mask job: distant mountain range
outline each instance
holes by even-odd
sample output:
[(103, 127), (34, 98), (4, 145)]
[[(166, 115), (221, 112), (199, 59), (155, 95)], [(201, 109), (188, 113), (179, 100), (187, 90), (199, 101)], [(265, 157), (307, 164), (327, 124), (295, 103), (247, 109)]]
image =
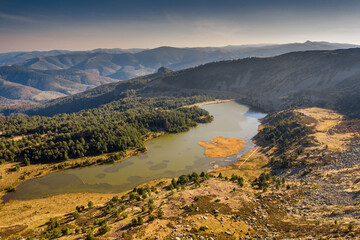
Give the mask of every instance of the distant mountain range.
[(133, 53), (129, 52), (121, 53), (101, 50), (97, 51), (74, 53), (75, 52), (57, 55), (34, 58), (25, 61), (19, 64), (29, 68), (43, 70), (74, 69), (86, 71), (93, 74), (109, 77), (120, 80), (125, 80), (144, 75), (156, 72), (159, 67), (167, 67), (174, 70), (179, 70), (200, 65), (202, 64), (216, 61), (237, 59), (248, 57), (263, 57), (274, 56), (289, 52), (311, 50), (330, 50), (355, 47), (355, 45), (320, 42), (306, 42), (304, 43), (298, 43), (278, 45), (258, 46), (231, 46), (215, 48), (184, 48), (162, 47)]
[(0, 102), (11, 104), (11, 102), (5, 100), (5, 98), (13, 100), (12, 103), (19, 101), (19, 103), (29, 103), (40, 102), (81, 92), (93, 88), (102, 84), (109, 83), (116, 81), (115, 79), (100, 76), (79, 70), (41, 70), (31, 69), (15, 65), (13, 66), (8, 66), (0, 67), (0, 95), (3, 99)]
[(243, 103), (262, 108), (267, 111), (279, 110), (291, 106), (313, 106), (326, 107), (342, 111), (354, 116), (359, 116), (360, 110), (360, 48), (326, 51), (308, 51), (288, 53), (280, 56), (264, 58), (250, 58), (210, 63), (193, 68), (177, 71), (161, 68), (157, 73), (129, 80), (103, 85), (87, 91), (67, 97), (56, 99), (27, 111), (28, 114), (52, 115), (59, 113), (68, 113), (98, 106), (121, 98), (127, 95), (128, 90), (135, 91), (138, 96), (159, 96), (163, 95), (184, 96), (199, 94), (206, 94), (224, 98), (237, 98)]
[(12, 105), (36, 103), (80, 92), (107, 83), (125, 80), (154, 73), (161, 67), (165, 67), (175, 70), (189, 68), (211, 62), (251, 57), (265, 57), (274, 56), (288, 52), (314, 50), (329, 50), (354, 47), (355, 45), (320, 42), (308, 42), (276, 45), (259, 45), (195, 48), (184, 48), (162, 47), (148, 50), (140, 49), (97, 49), (89, 51), (75, 52), (60, 50), (41, 52), (29, 52), (7, 53), (0, 54), (0, 64), (6, 65), (0, 68), (0, 107), (8, 107)]
[[(25, 61), (29, 59), (41, 57), (46, 56), (51, 56), (69, 53), (83, 53), (80, 51), (58, 50), (53, 50), (49, 51), (38, 51), (24, 52), (26, 51), (12, 52), (0, 53), (0, 66), (13, 64), (18, 63)], [(111, 49), (104, 49), (98, 48), (100, 49), (89, 50), (91, 51), (84, 51), (89, 53), (94, 52), (98, 52), (115, 53), (119, 54), (120, 53), (134, 53), (139, 52), (144, 50), (146, 49), (121, 49), (117, 48)]]

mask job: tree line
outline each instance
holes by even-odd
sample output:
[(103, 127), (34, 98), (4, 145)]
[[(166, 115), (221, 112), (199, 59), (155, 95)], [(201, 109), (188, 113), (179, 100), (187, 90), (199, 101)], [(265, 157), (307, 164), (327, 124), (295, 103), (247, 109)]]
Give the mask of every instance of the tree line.
[(145, 152), (144, 139), (152, 132), (174, 133), (186, 131), (200, 123), (212, 122), (212, 116), (205, 110), (195, 107), (185, 108), (184, 106), (214, 99), (206, 96), (182, 97), (178, 98), (172, 97), (139, 97), (129, 94), (129, 96), (119, 100), (108, 103), (97, 108), (85, 110), (76, 113), (55, 115), (51, 117), (35, 116), (30, 117), (24, 116), (0, 117), (0, 162), (11, 161), (20, 161), (26, 164), (37, 163), (60, 162), (73, 158), (77, 158), (85, 156), (94, 156), (106, 153), (117, 152), (124, 152), (132, 147)]

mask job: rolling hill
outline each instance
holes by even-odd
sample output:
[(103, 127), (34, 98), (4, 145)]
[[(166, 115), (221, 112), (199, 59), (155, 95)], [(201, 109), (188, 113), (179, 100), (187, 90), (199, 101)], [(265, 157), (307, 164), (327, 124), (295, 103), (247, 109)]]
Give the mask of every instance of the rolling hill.
[(211, 63), (192, 68), (179, 71), (171, 71), (162, 69), (159, 73), (137, 78), (131, 80), (108, 84), (77, 94), (67, 97), (53, 100), (37, 108), (26, 112), (30, 114), (52, 115), (57, 113), (74, 112), (86, 108), (91, 108), (121, 98), (126, 95), (128, 90), (135, 90), (137, 95), (146, 96), (163, 95), (184, 96), (196, 94), (207, 94), (222, 98), (237, 98), (243, 103), (270, 111), (278, 110), (291, 106), (316, 106), (340, 109), (358, 117), (360, 106), (360, 48), (353, 49), (328, 51), (309, 51), (289, 53), (275, 57), (261, 58), (249, 58)]
[(330, 43), (324, 42), (312, 42), (308, 41), (304, 43), (298, 43), (275, 45), (263, 45), (233, 46), (221, 47), (187, 48), (162, 47), (136, 52), (135, 50), (126, 52), (100, 49), (87, 52), (72, 52), (64, 54), (40, 57), (29, 59), (19, 64), (32, 69), (47, 70), (70, 69), (82, 70), (96, 75), (109, 77), (121, 80), (125, 80), (144, 75), (156, 72), (159, 67), (167, 67), (175, 70), (179, 70), (196, 66), (210, 62), (243, 58), (250, 57), (263, 57), (274, 56), (294, 51), (317, 50), (334, 50), (334, 49), (355, 47), (355, 45)]
[(50, 51), (41, 51), (21, 52), (12, 52), (0, 53), (0, 66), (12, 64), (28, 60), (29, 59), (45, 56), (50, 55), (56, 55), (68, 53), (71, 51), (63, 50), (52, 50)]
[(0, 67), (0, 96), (3, 99), (0, 102), (8, 103), (6, 105), (11, 105), (11, 100), (13, 104), (20, 103), (27, 103), (19, 100), (27, 100), (31, 103), (41, 102), (56, 98), (65, 96), (81, 92), (99, 85), (116, 81), (113, 79), (92, 74), (79, 70), (36, 70), (27, 68), (20, 66), (12, 65), (14, 66), (6, 66)]
[[(0, 53), (0, 66), (15, 64), (21, 62), (31, 59), (36, 58), (47, 56), (51, 56), (70, 53), (75, 51), (63, 50), (52, 50), (48, 51), (34, 51), (26, 52), (28, 51), (10, 52)], [(116, 54), (123, 53), (136, 53), (144, 50), (146, 49), (122, 49), (118, 48), (110, 49), (104, 49), (98, 48), (100, 49), (89, 50), (91, 51), (86, 51), (84, 52), (93, 53), (97, 52), (116, 53)], [(80, 54), (82, 52), (76, 51)]]

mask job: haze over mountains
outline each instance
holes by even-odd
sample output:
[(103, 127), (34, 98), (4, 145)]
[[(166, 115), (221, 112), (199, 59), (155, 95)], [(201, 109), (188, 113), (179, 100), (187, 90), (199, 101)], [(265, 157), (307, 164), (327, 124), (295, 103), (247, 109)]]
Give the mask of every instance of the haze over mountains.
[(83, 70), (97, 75), (110, 77), (120, 80), (126, 80), (135, 77), (153, 73), (160, 67), (167, 67), (174, 70), (178, 70), (196, 66), (209, 62), (242, 58), (247, 57), (263, 57), (279, 55), (285, 53), (294, 51), (317, 50), (331, 50), (335, 49), (355, 47), (355, 45), (343, 44), (337, 44), (322, 42), (309, 42), (279, 45), (257, 46), (230, 46), (218, 48), (183, 48), (163, 47), (142, 51), (135, 53), (128, 52), (124, 53), (111, 52), (111, 50), (105, 51), (70, 53), (52, 56), (33, 58), (19, 64), (34, 69), (44, 70), (67, 69), (74, 69)]
[[(174, 70), (179, 70), (200, 65), (205, 63), (249, 57), (267, 57), (295, 51), (316, 50), (329, 50), (354, 47), (355, 45), (308, 41), (304, 43), (258, 46), (230, 46), (218, 48), (182, 48), (162, 47), (148, 50), (138, 49), (98, 49), (82, 52), (58, 51), (19, 53), (10, 53), (0, 54), (0, 63), (7, 65), (0, 68), (0, 106), (5, 107), (16, 104), (44, 102), (56, 98), (81, 92), (103, 84), (138, 77), (156, 72), (159, 67), (167, 67)], [(216, 75), (224, 74), (222, 70), (216, 73), (208, 69)]]
[(360, 107), (360, 87), (359, 83), (360, 75), (360, 48), (326, 51), (308, 51), (288, 53), (280, 56), (264, 58), (248, 58), (237, 60), (231, 60), (211, 63), (188, 69), (177, 71), (161, 68), (157, 73), (129, 80), (103, 85), (87, 91), (67, 97), (53, 100), (44, 105), (26, 112), (30, 114), (51, 115), (59, 113), (68, 113), (99, 106), (126, 96), (130, 93), (140, 96), (184, 96), (200, 94), (206, 94), (218, 97), (239, 99), (243, 103), (262, 108), (267, 111), (279, 110), (291, 106), (317, 106), (335, 109), (358, 116)]

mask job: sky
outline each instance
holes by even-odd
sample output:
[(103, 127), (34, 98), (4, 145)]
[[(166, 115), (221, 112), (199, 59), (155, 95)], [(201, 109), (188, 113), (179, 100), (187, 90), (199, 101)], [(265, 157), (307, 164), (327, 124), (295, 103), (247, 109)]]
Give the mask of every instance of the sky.
[(223, 0), (219, 1), (209, 0), (136, 0), (127, 1), (119, 0), (0, 0), (0, 52), (62, 49), (71, 50), (86, 50), (98, 48), (152, 48), (162, 46), (185, 47), (194, 47), (240, 45), (272, 43), (283, 43), (313, 41), (321, 41), (360, 44), (360, 0)]

